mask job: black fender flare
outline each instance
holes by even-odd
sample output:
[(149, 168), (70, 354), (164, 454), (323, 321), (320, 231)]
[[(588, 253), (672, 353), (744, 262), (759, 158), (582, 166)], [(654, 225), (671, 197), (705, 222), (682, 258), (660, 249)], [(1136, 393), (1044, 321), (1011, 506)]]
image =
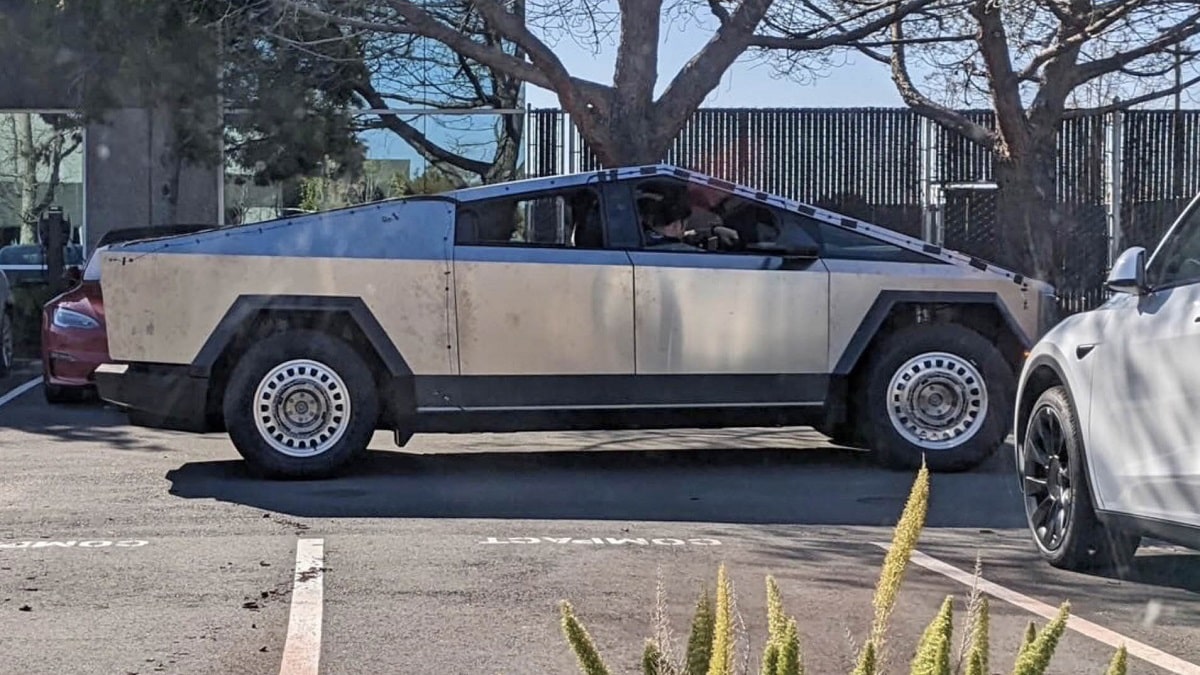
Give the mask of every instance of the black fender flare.
[(387, 370), (386, 378), (381, 378), (382, 409), (386, 411), (388, 421), (394, 424), (399, 420), (415, 413), (415, 391), (413, 371), (363, 300), (355, 296), (261, 295), (240, 295), (234, 301), (208, 337), (189, 367), (189, 376), (210, 379), (219, 359), (247, 322), (263, 311), (316, 313), (346, 316), (356, 325)]
[(1027, 350), (1033, 342), (1009, 311), (997, 293), (988, 291), (913, 291), (885, 290), (879, 292), (834, 366), (833, 375), (848, 377), (860, 361), (872, 339), (877, 335), (885, 320), (897, 304), (965, 304), (988, 305), (995, 307), (1009, 328)]

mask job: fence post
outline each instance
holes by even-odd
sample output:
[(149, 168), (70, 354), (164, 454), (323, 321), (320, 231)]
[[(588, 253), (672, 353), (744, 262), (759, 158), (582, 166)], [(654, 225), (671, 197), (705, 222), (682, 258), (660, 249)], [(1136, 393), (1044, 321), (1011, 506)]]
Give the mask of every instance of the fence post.
[[(1108, 251), (1108, 266), (1110, 270), (1116, 258), (1120, 254), (1122, 243), (1122, 210), (1123, 196), (1122, 192), (1123, 174), (1123, 137), (1124, 113), (1118, 109), (1108, 115), (1108, 129), (1105, 152), (1106, 210), (1109, 246)], [(1114, 98), (1114, 103), (1119, 102)]]
[(940, 154), (937, 145), (938, 127), (932, 119), (921, 116), (919, 133), (920, 145), (919, 160), (920, 204), (922, 224), (922, 239), (940, 246), (943, 242), (939, 226), (940, 214), (940, 191), (935, 178), (940, 173), (937, 165)]

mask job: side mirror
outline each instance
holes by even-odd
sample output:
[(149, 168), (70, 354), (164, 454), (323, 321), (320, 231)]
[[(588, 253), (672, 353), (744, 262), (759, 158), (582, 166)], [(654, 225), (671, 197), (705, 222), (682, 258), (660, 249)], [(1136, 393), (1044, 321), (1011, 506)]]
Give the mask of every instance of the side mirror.
[(1142, 247), (1131, 247), (1123, 252), (1117, 259), (1109, 273), (1105, 283), (1106, 288), (1115, 292), (1140, 295), (1146, 292), (1147, 288), (1145, 277), (1145, 258), (1146, 250)]

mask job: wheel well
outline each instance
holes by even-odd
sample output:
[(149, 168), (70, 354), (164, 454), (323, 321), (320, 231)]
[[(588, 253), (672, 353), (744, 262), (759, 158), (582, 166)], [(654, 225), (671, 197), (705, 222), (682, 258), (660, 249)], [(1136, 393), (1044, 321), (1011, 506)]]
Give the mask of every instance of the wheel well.
[(1030, 412), (1034, 404), (1041, 395), (1050, 388), (1064, 384), (1056, 371), (1047, 365), (1041, 365), (1034, 369), (1028, 376), (1017, 405), (1017, 418), (1014, 433), (1018, 447), (1023, 440), (1023, 435)]
[(251, 346), (272, 335), (292, 330), (312, 330), (321, 332), (346, 342), (364, 361), (372, 373), (382, 400), (386, 400), (384, 392), (388, 370), (383, 360), (378, 354), (362, 329), (347, 311), (330, 311), (262, 309), (244, 321), (228, 342), (212, 366), (206, 400), (206, 413), (210, 426), (218, 428), (223, 427), (222, 408), (226, 382), (240, 358)]
[(957, 324), (972, 329), (997, 346), (1003, 357), (1013, 369), (1014, 374), (1019, 373), (1024, 357), (1024, 346), (994, 305), (985, 303), (932, 303), (906, 302), (894, 304), (880, 326), (866, 346), (845, 381), (846, 391), (844, 411), (832, 411), (836, 422), (844, 420), (857, 425), (857, 400), (850, 392), (862, 392), (865, 384), (864, 379), (870, 366), (870, 356), (877, 347), (892, 334), (915, 325), (928, 324)]

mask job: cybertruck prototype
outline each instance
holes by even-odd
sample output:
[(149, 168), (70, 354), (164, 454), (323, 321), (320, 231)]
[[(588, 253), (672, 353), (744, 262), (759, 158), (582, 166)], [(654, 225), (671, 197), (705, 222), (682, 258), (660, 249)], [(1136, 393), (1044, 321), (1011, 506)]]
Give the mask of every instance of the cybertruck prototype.
[(401, 446), (416, 432), (813, 425), (840, 443), (870, 448), (886, 466), (912, 468), (924, 459), (933, 470), (969, 470), (993, 453), (1010, 431), (1015, 382), (1025, 352), (1054, 320), (1054, 297), (1047, 285), (880, 227), (671, 166), (658, 165), (516, 181), (113, 247), (103, 253), (102, 274), (111, 358), (95, 375), (102, 398), (127, 408), (133, 423), (199, 431), (226, 430), (253, 471), (280, 478), (330, 476), (363, 453), (375, 430), (392, 430)]

